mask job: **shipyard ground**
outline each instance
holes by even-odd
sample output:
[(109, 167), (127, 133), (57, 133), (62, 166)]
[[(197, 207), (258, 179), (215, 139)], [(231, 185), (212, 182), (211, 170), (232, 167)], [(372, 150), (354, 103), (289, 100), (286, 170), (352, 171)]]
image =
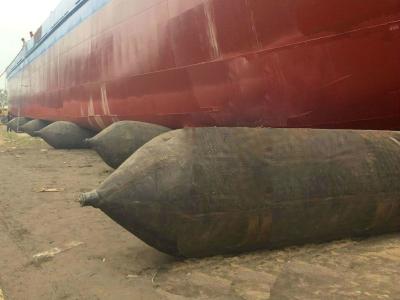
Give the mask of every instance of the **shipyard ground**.
[(239, 256), (210, 258), (201, 260), (176, 260), (149, 247), (114, 223), (99, 211), (89, 208), (81, 208), (77, 202), (79, 193), (93, 189), (110, 174), (110, 170), (93, 151), (60, 151), (52, 149), (39, 139), (34, 139), (25, 135), (8, 134), (2, 126), (0, 132), (0, 299), (20, 300), (73, 299), (212, 299), (305, 299), (400, 299), (400, 233), (361, 241), (343, 241), (322, 245), (314, 245), (277, 251), (263, 251)]

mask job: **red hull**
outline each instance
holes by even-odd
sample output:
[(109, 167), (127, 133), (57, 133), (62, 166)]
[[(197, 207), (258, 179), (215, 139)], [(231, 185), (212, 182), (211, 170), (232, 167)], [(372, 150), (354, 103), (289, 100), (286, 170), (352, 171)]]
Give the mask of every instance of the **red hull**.
[(48, 120), (68, 120), (90, 128), (102, 128), (114, 121), (129, 119), (155, 123), (175, 128), (187, 126), (251, 126), (390, 129), (400, 129), (400, 0), (163, 0), (112, 0), (108, 5), (84, 22), (10, 80), (8, 85), (13, 113)]

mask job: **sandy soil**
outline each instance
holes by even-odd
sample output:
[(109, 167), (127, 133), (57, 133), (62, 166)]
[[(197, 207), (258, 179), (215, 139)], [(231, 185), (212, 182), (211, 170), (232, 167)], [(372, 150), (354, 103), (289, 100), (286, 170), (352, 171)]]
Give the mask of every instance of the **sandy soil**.
[[(277, 251), (266, 251), (231, 257), (216, 257), (207, 259), (179, 261), (152, 249), (114, 223), (99, 211), (91, 208), (81, 208), (77, 202), (79, 193), (93, 189), (112, 172), (93, 151), (60, 151), (52, 149), (41, 141), (24, 135), (8, 134), (1, 127), (0, 132), (0, 299), (27, 299), (32, 300), (63, 299), (277, 299), (400, 299), (400, 235), (391, 235), (360, 241), (343, 241), (322, 245), (314, 245)], [(57, 190), (52, 192), (40, 192), (53, 189)]]

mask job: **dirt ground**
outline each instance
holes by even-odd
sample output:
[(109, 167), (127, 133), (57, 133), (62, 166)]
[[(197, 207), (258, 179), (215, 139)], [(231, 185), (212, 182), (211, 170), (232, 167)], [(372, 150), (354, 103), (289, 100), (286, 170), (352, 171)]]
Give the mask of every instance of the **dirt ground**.
[(2, 126), (0, 132), (0, 299), (27, 299), (31, 300), (62, 299), (202, 299), (291, 299), (400, 299), (400, 234), (359, 241), (346, 240), (328, 244), (286, 249), (281, 251), (267, 251), (229, 257), (217, 257), (199, 260), (177, 260), (154, 250), (114, 223), (98, 210), (80, 207), (77, 200), (79, 194), (94, 188), (112, 172), (91, 150), (61, 151), (52, 149), (39, 139), (34, 139), (22, 134), (7, 134)]

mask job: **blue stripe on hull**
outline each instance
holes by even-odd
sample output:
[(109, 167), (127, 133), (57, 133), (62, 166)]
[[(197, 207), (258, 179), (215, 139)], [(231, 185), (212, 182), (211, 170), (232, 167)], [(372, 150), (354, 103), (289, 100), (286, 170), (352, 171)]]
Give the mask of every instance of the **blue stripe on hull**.
[(88, 18), (108, 4), (112, 0), (63, 0), (48, 20), (42, 25), (42, 38), (35, 43), (33, 39), (29, 41), (25, 47), (7, 69), (7, 79), (11, 79), (28, 65), (45, 52), (65, 36), (77, 27)]

